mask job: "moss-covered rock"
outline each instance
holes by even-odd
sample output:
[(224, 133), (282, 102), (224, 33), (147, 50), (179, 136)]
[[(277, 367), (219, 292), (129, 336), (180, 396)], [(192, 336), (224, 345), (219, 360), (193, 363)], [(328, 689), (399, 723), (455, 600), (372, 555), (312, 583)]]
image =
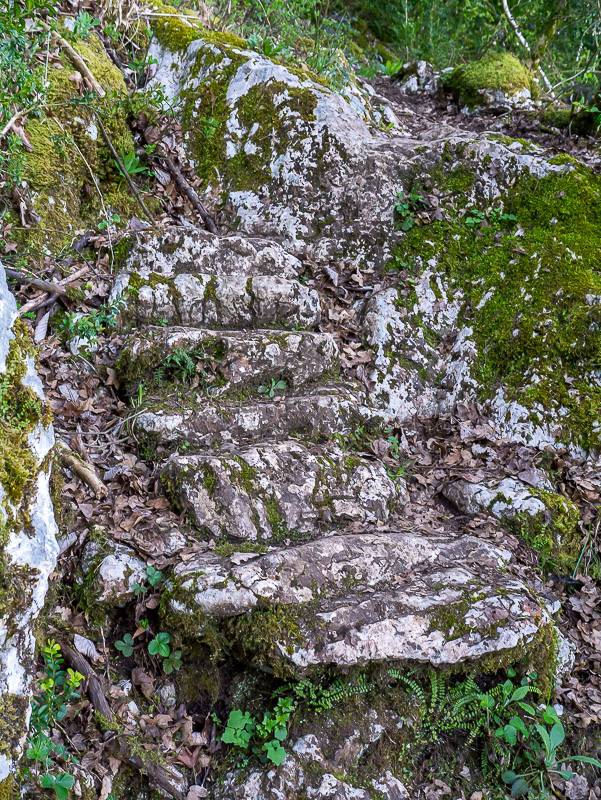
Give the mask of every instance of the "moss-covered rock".
[(7, 288), (3, 267), (0, 263), (0, 784), (8, 793), (27, 731), (30, 683), (33, 674), (34, 642), (32, 626), (43, 606), (49, 575), (55, 567), (57, 555), (56, 530), (50, 498), (48, 457), (53, 440), (49, 411), (44, 401), (41, 383), (35, 372), (35, 353), (28, 332), (22, 324), (15, 323), (16, 305)]
[(472, 109), (484, 106), (504, 106), (517, 107), (527, 104), (536, 94), (536, 85), (532, 72), (513, 55), (507, 52), (490, 52), (480, 59), (458, 67), (450, 73), (443, 76), (443, 86), (456, 98), (460, 105)]
[(127, 183), (119, 171), (103, 133), (103, 129), (120, 158), (136, 151), (128, 124), (127, 90), (122, 74), (107, 55), (99, 38), (92, 33), (87, 40), (74, 40), (73, 45), (106, 93), (103, 98), (82, 95), (81, 82), (75, 67), (66, 54), (48, 69), (48, 104), (45, 112), (27, 119), (26, 134), (32, 149), (24, 154), (22, 174), (24, 194), (32, 223), (28, 228), (17, 233), (26, 254), (34, 259), (47, 252), (56, 252), (71, 242), (76, 234), (118, 215), (123, 218), (132, 214), (136, 206)]
[(150, 50), (158, 65), (154, 80), (181, 110), (188, 153), (205, 185), (221, 198), (240, 229), (271, 238), (283, 238), (289, 249), (301, 250), (317, 240), (325, 250), (333, 236), (341, 251), (352, 246), (365, 250), (365, 241), (349, 235), (342, 244), (341, 230), (360, 227), (373, 244), (384, 245), (386, 222), (390, 222), (393, 198), (400, 187), (397, 165), (404, 160), (399, 157), (382, 162), (372, 159), (373, 130), (384, 121), (394, 127), (394, 117), (372, 109), (366, 95), (356, 87), (346, 88), (344, 96), (330, 90), (308, 70), (279, 63), (249, 50), (240, 40), (204, 29), (185, 15), (177, 15), (171, 10), (154, 23), (155, 40)]
[[(454, 382), (460, 377), (462, 391), (474, 386), (480, 399), (489, 403), (501, 429), (530, 443), (561, 441), (593, 449), (601, 443), (601, 395), (596, 368), (601, 356), (600, 310), (601, 274), (597, 255), (601, 246), (601, 177), (569, 157), (548, 162), (535, 155), (512, 156), (507, 149), (505, 159), (492, 165), (497, 178), (487, 178), (486, 157), (481, 154), (472, 162), (468, 152), (459, 158), (463, 164), (472, 164), (473, 189), (447, 193), (448, 211), (442, 220), (410, 229), (398, 250), (396, 264), (411, 264), (422, 276), (400, 302), (409, 309), (417, 309), (424, 320), (430, 303), (425, 295), (433, 281), (439, 282), (447, 299), (440, 293), (436, 312), (429, 320), (435, 331), (448, 336), (451, 317), (461, 327), (452, 364)], [(504, 171), (505, 187), (497, 183), (500, 170)], [(444, 173), (435, 180), (445, 192)], [(461, 370), (457, 367), (460, 357), (465, 363)]]

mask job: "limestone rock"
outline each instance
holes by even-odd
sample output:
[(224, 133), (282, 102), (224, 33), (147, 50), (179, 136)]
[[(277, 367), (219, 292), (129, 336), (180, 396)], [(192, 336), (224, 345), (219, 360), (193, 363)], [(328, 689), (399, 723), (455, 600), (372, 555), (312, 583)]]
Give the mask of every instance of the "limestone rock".
[(255, 330), (240, 332), (178, 327), (165, 328), (155, 327), (134, 334), (126, 341), (118, 363), (123, 381), (131, 391), (139, 380), (161, 382), (170, 379), (191, 383), (195, 373), (182, 375), (177, 360), (183, 358), (196, 369), (196, 374), (211, 396), (222, 395), (243, 390), (256, 391), (260, 385), (269, 385), (271, 380), (285, 380), (287, 389), (294, 390), (316, 381), (324, 375), (339, 370), (339, 357), (336, 342), (331, 335), (322, 333)]
[(92, 603), (112, 607), (123, 607), (135, 597), (134, 588), (136, 583), (143, 584), (146, 576), (146, 564), (129, 548), (125, 546), (111, 543), (110, 552), (106, 552), (102, 544), (94, 540), (87, 543), (83, 551), (81, 566), (86, 589)]
[(197, 613), (200, 636), (203, 619), (212, 617), (227, 622), (227, 636), (259, 664), (281, 662), (299, 673), (320, 665), (354, 666), (380, 661), (413, 660), (438, 666), (465, 663), (491, 654), (526, 646), (550, 619), (521, 583), (502, 573), (499, 568), (509, 560), (511, 554), (467, 535), (459, 538), (395, 531), (337, 535), (259, 555), (224, 557), (206, 554), (175, 568), (176, 587), (171, 600), (170, 618), (190, 633), (190, 614)]
[(0, 396), (3, 411), (0, 423), (0, 787), (15, 773), (27, 732), (30, 709), (31, 680), (35, 672), (35, 622), (44, 604), (49, 577), (55, 567), (58, 554), (57, 531), (49, 489), (49, 455), (55, 440), (41, 382), (36, 373), (34, 351), (27, 331), (15, 321), (17, 314), (16, 303), (7, 286), (4, 269), (0, 263)]
[(174, 276), (181, 273), (203, 273), (222, 276), (227, 275), (275, 275), (289, 279), (297, 277), (302, 270), (302, 263), (274, 241), (237, 235), (219, 236), (200, 229), (179, 227), (137, 233), (128, 256), (126, 270), (146, 277), (152, 273), (168, 276)]
[[(183, 116), (188, 153), (203, 181), (227, 193), (227, 205), (241, 232), (285, 241), (290, 252), (304, 253), (312, 242), (321, 253), (370, 257), (375, 253), (390, 249), (394, 198), (402, 185), (401, 172), (409, 167), (410, 147), (377, 131), (367, 97), (354, 90), (343, 96), (328, 89), (308, 71), (290, 69), (248, 49), (243, 44), (199, 29), (196, 40), (176, 51), (167, 30), (168, 22), (158, 33), (150, 52), (157, 62), (153, 84), (161, 86), (180, 109)], [(208, 141), (203, 119), (211, 113), (216, 121)], [(222, 101), (217, 119), (213, 99), (218, 94)]]
[(229, 536), (238, 539), (257, 541), (314, 538), (333, 527), (340, 527), (353, 522), (371, 525), (386, 522), (391, 512), (400, 506), (404, 488), (401, 480), (397, 484), (389, 478), (383, 465), (355, 457), (345, 456), (338, 448), (309, 448), (294, 440), (277, 444), (269, 443), (240, 450), (234, 455), (219, 455), (175, 456), (168, 460), (163, 471), (163, 479), (178, 507), (183, 508), (199, 528), (217, 537)]
[(551, 560), (556, 568), (571, 571), (579, 555), (582, 537), (579, 529), (580, 517), (577, 506), (569, 499), (555, 492), (547, 476), (540, 471), (536, 486), (528, 485), (518, 479), (508, 478), (498, 481), (490, 481), (486, 484), (471, 483), (460, 479), (447, 483), (443, 488), (443, 494), (461, 510), (467, 513), (486, 512), (506, 523), (538, 551), (544, 561)]
[(137, 435), (142, 439), (171, 449), (186, 442), (186, 447), (219, 449), (274, 438), (287, 438), (292, 435), (308, 435), (314, 439), (327, 439), (338, 433), (342, 434), (354, 428), (364, 420), (363, 397), (359, 391), (344, 385), (324, 385), (314, 391), (265, 400), (227, 401), (189, 402), (172, 409), (150, 408), (139, 413), (132, 422)]
[(394, 77), (395, 82), (402, 93), (409, 95), (433, 95), (437, 94), (440, 88), (440, 82), (438, 74), (430, 63), (424, 60), (418, 60), (403, 64), (402, 68)]
[(388, 770), (370, 781), (371, 789), (359, 788), (352, 778), (341, 778), (344, 773), (356, 770), (358, 761), (364, 751), (379, 741), (386, 730), (377, 714), (372, 710), (365, 725), (358, 726), (346, 740), (345, 747), (335, 750), (338, 739), (337, 730), (329, 731), (326, 721), (326, 729), (319, 737), (314, 734), (307, 734), (294, 741), (283, 765), (277, 770), (252, 770), (245, 775), (234, 771), (226, 773), (223, 785), (216, 788), (215, 800), (299, 800), (306, 798), (317, 800), (371, 800), (410, 800), (405, 785)]
[[(178, 273), (173, 278), (151, 272), (146, 279), (135, 273), (129, 276), (128, 315), (138, 322), (231, 328), (270, 326), (280, 321), (285, 328), (311, 328), (318, 325), (320, 318), (320, 306), (318, 293), (296, 281), (275, 276), (263, 275), (247, 277), (243, 275), (222, 276), (206, 273)], [(121, 282), (116, 291), (126, 288)]]

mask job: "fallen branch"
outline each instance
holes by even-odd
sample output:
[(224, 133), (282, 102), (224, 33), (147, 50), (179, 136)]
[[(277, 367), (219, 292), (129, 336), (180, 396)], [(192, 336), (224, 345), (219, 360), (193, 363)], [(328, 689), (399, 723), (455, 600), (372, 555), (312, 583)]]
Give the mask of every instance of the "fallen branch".
[(105, 91), (93, 74), (83, 58), (72, 46), (69, 42), (62, 37), (57, 31), (52, 29), (49, 25), (42, 20), (39, 21), (42, 27), (51, 33), (61, 48), (65, 51), (86, 80), (93, 91), (101, 98), (105, 96)]
[(12, 280), (22, 285), (30, 285), (42, 290), (50, 294), (62, 295), (66, 295), (67, 291), (63, 285), (30, 276), (25, 273), (6, 267), (5, 270), (7, 276)]
[(93, 668), (84, 656), (74, 649), (69, 646), (65, 641), (59, 641), (64, 656), (71, 666), (85, 677), (86, 681), (85, 689), (95, 709), (109, 722), (114, 721), (114, 715), (109, 703), (103, 690), (101, 681)]
[[(155, 785), (159, 787), (175, 800), (185, 800), (186, 792), (182, 789), (183, 779), (182, 774), (174, 768), (170, 770), (149, 761), (145, 761), (131, 751), (127, 743), (127, 736), (121, 737), (117, 735), (114, 741), (114, 748), (116, 755), (147, 775)], [(62, 652), (67, 662), (86, 678), (85, 689), (96, 712), (101, 716), (102, 720), (110, 724), (115, 722), (115, 715), (108, 701), (100, 679), (95, 671), (86, 658), (63, 640), (59, 640)]]
[(199, 196), (172, 159), (168, 155), (157, 154), (160, 159), (164, 162), (177, 187), (190, 201), (201, 217), (207, 229), (214, 234), (218, 234), (218, 229), (213, 218), (201, 201)]
[(105, 497), (108, 493), (108, 488), (97, 475), (93, 465), (85, 461), (73, 451), (63, 442), (58, 441), (56, 447), (63, 465), (70, 469), (85, 483), (92, 489), (97, 497)]

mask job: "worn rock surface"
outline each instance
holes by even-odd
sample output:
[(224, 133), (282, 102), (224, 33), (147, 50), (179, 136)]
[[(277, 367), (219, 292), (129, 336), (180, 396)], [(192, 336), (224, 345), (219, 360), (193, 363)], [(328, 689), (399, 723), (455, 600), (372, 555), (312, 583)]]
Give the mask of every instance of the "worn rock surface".
[(26, 735), (30, 712), (31, 681), (35, 671), (35, 641), (33, 628), (44, 604), (49, 577), (55, 566), (58, 553), (55, 524), (49, 487), (49, 454), (55, 440), (40, 381), (36, 373), (33, 347), (26, 331), (15, 322), (17, 314), (15, 301), (7, 287), (4, 270), (0, 263), (0, 438), (0, 787), (15, 773)]

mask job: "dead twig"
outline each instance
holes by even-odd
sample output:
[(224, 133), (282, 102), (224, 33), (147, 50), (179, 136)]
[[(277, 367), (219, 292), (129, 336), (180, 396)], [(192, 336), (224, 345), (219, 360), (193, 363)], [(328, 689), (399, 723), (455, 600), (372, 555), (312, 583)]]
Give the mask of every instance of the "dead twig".
[(108, 135), (99, 114), (95, 113), (96, 118), (103, 138), (118, 166), (122, 174), (125, 178), (135, 198), (147, 219), (152, 222), (153, 217), (140, 194), (138, 190), (127, 171), (127, 170)]
[(81, 55), (73, 48), (71, 44), (62, 37), (58, 32), (54, 30), (46, 23), (42, 20), (39, 21), (43, 28), (50, 32), (61, 48), (66, 52), (77, 68), (82, 74), (92, 90), (101, 98), (105, 96), (106, 92), (95, 77)]
[(200, 199), (199, 195), (187, 180), (179, 168), (169, 156), (161, 154), (156, 154), (165, 164), (177, 187), (190, 201), (201, 217), (207, 229), (214, 234), (218, 234), (218, 229), (213, 218)]
[[(182, 787), (183, 783), (183, 777), (179, 771), (174, 768), (168, 769), (141, 758), (133, 754), (128, 746), (126, 737), (116, 736), (112, 744), (118, 756), (147, 775), (154, 783), (175, 800), (185, 800), (186, 794)], [(108, 701), (102, 686), (101, 680), (86, 658), (63, 640), (59, 640), (62, 652), (67, 662), (85, 678), (85, 690), (96, 712), (102, 717), (102, 722), (115, 723), (115, 715)]]
[(85, 461), (72, 450), (63, 442), (57, 442), (56, 447), (63, 465), (71, 470), (85, 483), (92, 489), (97, 497), (105, 497), (108, 493), (108, 489), (101, 479), (97, 475), (95, 470), (92, 464)]

